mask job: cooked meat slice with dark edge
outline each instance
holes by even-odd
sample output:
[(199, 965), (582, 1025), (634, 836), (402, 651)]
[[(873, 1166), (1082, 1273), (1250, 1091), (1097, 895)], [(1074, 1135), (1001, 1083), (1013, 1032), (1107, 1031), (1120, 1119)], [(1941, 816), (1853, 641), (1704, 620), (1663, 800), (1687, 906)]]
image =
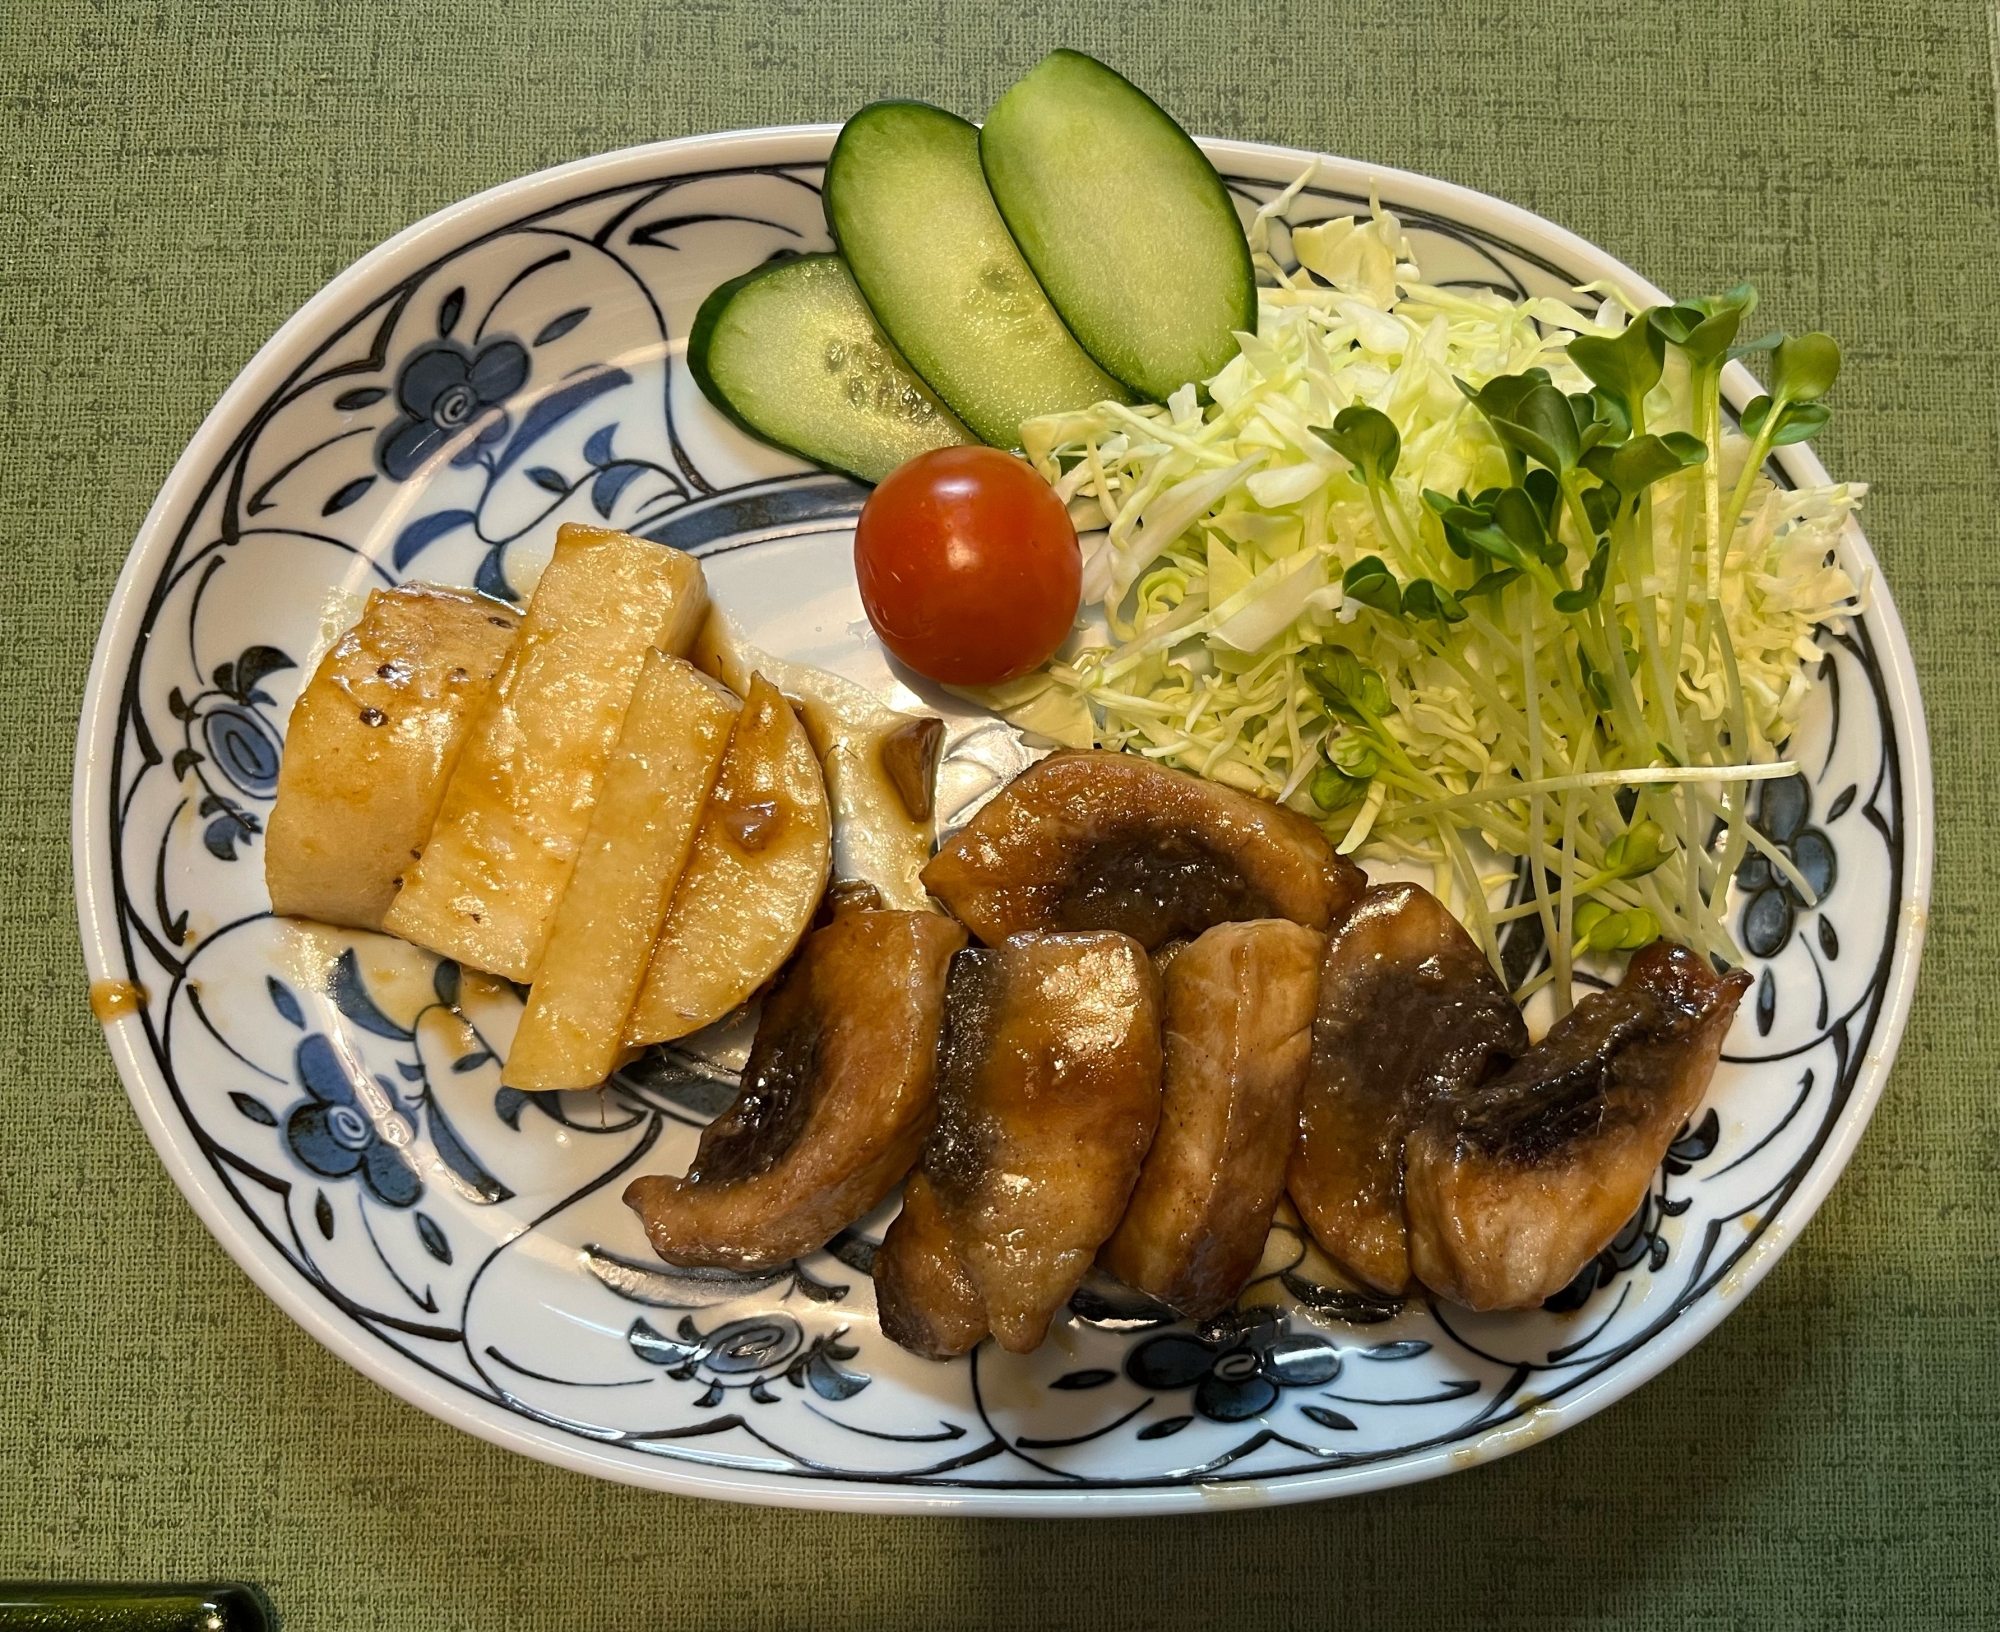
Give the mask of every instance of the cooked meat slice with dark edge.
[(934, 1188), (922, 1171), (912, 1174), (905, 1187), (902, 1209), (875, 1255), (873, 1270), (881, 1331), (902, 1347), (927, 1358), (944, 1359), (969, 1352), (988, 1331), (985, 1305), (955, 1247)]
[(938, 1120), (923, 1155), (918, 1207), (893, 1223), (874, 1267), (888, 1335), (923, 1354), (950, 1354), (976, 1342), (978, 1326), (962, 1303), (950, 1259), (957, 1259), (999, 1344), (1015, 1353), (1033, 1350), (1122, 1216), (1161, 1112), (1161, 1053), (1158, 982), (1143, 948), (1122, 933), (1098, 932), (1019, 936), (994, 949), (968, 950), (953, 962), (938, 1082)]
[(1448, 909), (1420, 885), (1400, 884), (1371, 887), (1330, 937), (1321, 979), (1310, 1070), (1301, 1100), (1300, 1138), (1288, 1171), (1288, 1191), (1319, 1246), (1347, 1272), (1386, 1294), (1404, 1295), (1411, 1277), (1403, 1204), (1404, 1150), (1409, 1135), (1437, 1101), (1473, 1087), (1528, 1049), (1529, 1038), (1518, 1008), (1482, 953)]
[(1164, 1064), (1161, 1121), (1122, 1223), (1099, 1254), (1099, 1262), (1123, 1280), (1190, 1318), (1205, 1319), (1231, 1304), (1261, 1257), (1297, 1133), (1299, 1095), (1309, 1062), (1325, 937), (1284, 919), (1268, 919), (1213, 927), (1174, 956), (1164, 976)]
[(931, 1126), (938, 1040), (949, 960), (967, 941), (962, 927), (934, 913), (846, 911), (809, 937), (764, 1006), (737, 1099), (705, 1130), (686, 1178), (640, 1177), (627, 1186), (623, 1199), (641, 1214), (654, 1249), (669, 1263), (745, 1270), (770, 1267), (817, 1247), (881, 1202), (914, 1163)]
[(1365, 876), (1350, 862), (1336, 855), (1310, 820), (1283, 807), (1137, 755), (1092, 751), (1053, 754), (1020, 774), (935, 855), (922, 874), (925, 886), (990, 946), (1022, 932), (1116, 929), (1153, 950), (1174, 937), (1192, 937), (1221, 922), (1280, 917), (1323, 931), (1365, 886)]
[(1635, 1213), (1671, 1141), (1703, 1098), (1740, 999), (1752, 982), (1740, 969), (1718, 978), (1707, 961), (1684, 947), (1658, 941), (1634, 955), (1625, 978), (1614, 990), (1588, 995), (1505, 1073), (1468, 1094), (1441, 1101), (1409, 1140), (1405, 1195), (1413, 1265), (1417, 1278), (1448, 1299), (1478, 1310), (1533, 1307), (1566, 1286)]

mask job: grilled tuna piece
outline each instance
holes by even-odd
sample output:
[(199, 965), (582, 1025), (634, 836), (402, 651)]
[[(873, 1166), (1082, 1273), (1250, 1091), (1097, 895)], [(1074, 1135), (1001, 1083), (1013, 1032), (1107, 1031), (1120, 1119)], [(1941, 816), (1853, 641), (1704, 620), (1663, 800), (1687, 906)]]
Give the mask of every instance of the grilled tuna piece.
[(1476, 1090), (1440, 1101), (1408, 1141), (1405, 1198), (1413, 1268), (1419, 1279), (1445, 1297), (1478, 1310), (1531, 1307), (1564, 1288), (1635, 1213), (1671, 1141), (1704, 1096), (1738, 1004), (1752, 982), (1740, 969), (1719, 978), (1705, 960), (1684, 947), (1658, 941), (1634, 955), (1624, 980), (1611, 991), (1589, 995), (1509, 1070)]
[(765, 1004), (737, 1098), (704, 1132), (687, 1177), (644, 1176), (630, 1183), (623, 1198), (640, 1213), (655, 1250), (671, 1264), (749, 1269), (769, 1267), (816, 1248), (882, 1201), (914, 1163), (931, 1128), (938, 1042), (950, 959), (967, 941), (962, 927), (932, 912), (864, 911), (843, 912), (809, 938)]
[(1153, 951), (1171, 939), (1193, 937), (1218, 923), (1279, 916), (1324, 931), (1366, 884), (1360, 869), (1335, 854), (1310, 820), (1282, 807), (1133, 754), (1094, 751), (1057, 753), (1024, 771), (943, 848), (924, 870), (923, 883), (990, 946), (1027, 931), (1119, 930)]
[(1123, 1220), (1098, 1257), (1103, 1267), (1187, 1317), (1204, 1320), (1231, 1304), (1259, 1261), (1298, 1132), (1298, 1096), (1308, 1067), (1325, 937), (1281, 918), (1212, 927), (1173, 957), (1164, 974), (1164, 1083), (1161, 1122)]
[[(874, 1268), (884, 1332), (915, 1352), (936, 1356), (965, 1352), (985, 1325), (1013, 1353), (1035, 1348), (1123, 1214), (1160, 1116), (1161, 1053), (1158, 982), (1144, 949), (1122, 933), (1022, 935), (996, 948), (964, 952), (953, 964), (938, 1087), (938, 1117), (901, 1217), (892, 1226)], [(984, 1320), (975, 1317), (968, 1291), (977, 1298)]]
[(1469, 1090), (1529, 1047), (1519, 1010), (1475, 943), (1440, 901), (1417, 885), (1371, 887), (1331, 936), (1321, 978), (1310, 1070), (1302, 1097), (1300, 1137), (1288, 1174), (1289, 1193), (1316, 1241), (1344, 1270), (1380, 1291), (1399, 1297), (1408, 1291), (1411, 1275), (1403, 1205), (1405, 1142), (1435, 1102)]

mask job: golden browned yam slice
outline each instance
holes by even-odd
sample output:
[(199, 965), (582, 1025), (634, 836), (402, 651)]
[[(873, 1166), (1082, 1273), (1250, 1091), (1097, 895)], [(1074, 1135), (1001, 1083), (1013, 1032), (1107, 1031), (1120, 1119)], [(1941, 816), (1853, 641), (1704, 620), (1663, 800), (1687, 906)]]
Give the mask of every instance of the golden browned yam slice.
[(1383, 1292), (1399, 1297), (1408, 1291), (1411, 1271), (1403, 1205), (1404, 1150), (1410, 1133), (1436, 1102), (1475, 1087), (1529, 1047), (1519, 1009), (1483, 954), (1451, 913), (1431, 893), (1412, 883), (1371, 887), (1330, 937), (1320, 988), (1310, 1071), (1301, 1101), (1300, 1135), (1288, 1172), (1288, 1190), (1316, 1241), (1347, 1272)]
[(466, 732), (514, 637), (520, 614), (511, 606), (467, 591), (408, 584), (372, 593), (360, 621), (331, 647), (296, 701), (290, 719), (265, 849), (265, 874), (274, 913), (377, 931), (404, 875), (427, 839)]
[(681, 659), (653, 650), (646, 659), (617, 744), (600, 784), (584, 844), (555, 916), (553, 929), (501, 1079), (505, 1085), (528, 1090), (594, 1088), (610, 1074), (620, 1056), (631, 1011), (673, 894), (695, 843), (739, 711), (721, 687)]
[(1706, 960), (1682, 946), (1658, 941), (1634, 955), (1625, 978), (1614, 990), (1588, 995), (1508, 1071), (1473, 1092), (1440, 1101), (1409, 1141), (1405, 1193), (1413, 1269), (1420, 1280), (1446, 1298), (1477, 1310), (1532, 1307), (1564, 1288), (1634, 1215), (1669, 1145), (1705, 1094), (1738, 1004), (1752, 982), (1741, 969), (1718, 978)]
[(678, 1038), (710, 1024), (738, 1007), (769, 979), (799, 944), (827, 887), (830, 853), (828, 804), (823, 776), (804, 729), (784, 697), (762, 675), (754, 675), (687, 867), (681, 875), (625, 1032), (633, 1045)]
[(1098, 1256), (1102, 1266), (1190, 1319), (1206, 1319), (1231, 1304), (1257, 1265), (1280, 1197), (1298, 1126), (1298, 1097), (1310, 1058), (1324, 936), (1287, 920), (1267, 919), (1212, 927), (1174, 956), (1164, 976), (1164, 1090), (1160, 1124), (1121, 1224)]
[(902, 1208), (875, 1257), (873, 1269), (880, 1327), (883, 1333), (905, 1349), (930, 1359), (944, 1359), (969, 1352), (988, 1332), (984, 1302), (956, 1250), (935, 1189), (923, 1172), (912, 1173), (905, 1187)]
[(641, 1215), (654, 1249), (670, 1263), (746, 1270), (770, 1267), (817, 1247), (882, 1202), (915, 1161), (930, 1128), (947, 969), (966, 938), (962, 927), (935, 913), (853, 910), (809, 936), (764, 1007), (737, 1099), (705, 1130), (687, 1177), (639, 1177), (623, 1197)]
[(909, 715), (890, 708), (860, 685), (826, 671), (780, 659), (750, 644), (720, 609), (711, 612), (691, 655), (695, 663), (743, 695), (753, 673), (761, 673), (796, 704), (824, 771), (832, 818), (833, 877), (837, 884), (865, 883), (874, 886), (884, 907), (915, 911), (934, 909), (920, 876), (933, 848), (932, 798), (943, 724), (934, 717)]
[(532, 978), (542, 958), (557, 906), (588, 829), (592, 806), (649, 648), (684, 656), (706, 613), (706, 592), (699, 563), (679, 551), (629, 535), (574, 525), (564, 525), (520, 627), (520, 634), (475, 720), (445, 792), (432, 834), (383, 921), (389, 931), (466, 964), (521, 982)]
[(1191, 937), (1220, 922), (1279, 917), (1324, 931), (1366, 884), (1359, 869), (1333, 851), (1311, 821), (1281, 806), (1133, 754), (1091, 751), (1057, 753), (1025, 770), (942, 848), (922, 874), (924, 884), (988, 945), (1027, 931), (1116, 929), (1132, 936), (1150, 950), (1175, 937)]
[(1013, 1353), (1035, 1349), (1123, 1213), (1159, 1118), (1161, 1061), (1158, 983), (1143, 947), (1120, 933), (1022, 935), (999, 948), (961, 953), (952, 969), (947, 1034), (939, 1071), (938, 1123), (924, 1152), (923, 1172), (943, 1226), (934, 1230), (921, 1213), (892, 1225), (875, 1268), (878, 1302), (897, 1310), (891, 1329), (918, 1337), (921, 1353), (946, 1353), (945, 1336), (974, 1330), (955, 1298), (934, 1309), (926, 1299), (957, 1286), (947, 1248), (976, 1290), (995, 1339)]

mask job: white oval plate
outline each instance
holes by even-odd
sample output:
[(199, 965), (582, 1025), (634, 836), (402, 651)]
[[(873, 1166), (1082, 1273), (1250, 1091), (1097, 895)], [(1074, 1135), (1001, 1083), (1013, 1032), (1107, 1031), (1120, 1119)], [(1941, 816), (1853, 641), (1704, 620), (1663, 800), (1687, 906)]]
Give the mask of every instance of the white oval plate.
[[(1277, 1235), (1260, 1318), (1202, 1334), (1090, 1282), (1035, 1356), (920, 1362), (879, 1336), (867, 1268), (880, 1214), (781, 1273), (747, 1280), (667, 1270), (617, 1196), (628, 1171), (682, 1171), (703, 1120), (728, 1098), (743, 1027), (646, 1063), (609, 1095), (516, 1095), (496, 1080), (519, 1003), (458, 991), (453, 968), (388, 938), (305, 929), (269, 917), (260, 846), (291, 702), (318, 653), (370, 587), (409, 577), (523, 592), (565, 520), (608, 521), (699, 554), (716, 597), (760, 642), (951, 718), (946, 807), (962, 808), (1025, 758), (1010, 732), (891, 674), (860, 615), (847, 552), (861, 490), (751, 442), (707, 407), (682, 365), (685, 330), (707, 291), (777, 251), (826, 245), (817, 185), (831, 126), (727, 134), (633, 149), (549, 170), (452, 206), (367, 255), (284, 325), (227, 392), (170, 475), (125, 565), (98, 641), (80, 726), (73, 818), (78, 906), (89, 974), (144, 986), (144, 1012), (108, 1027), (120, 1073), (165, 1167), (236, 1262), (318, 1341), (409, 1402), (499, 1444), (602, 1477), (735, 1500), (860, 1510), (1122, 1515), (1313, 1498), (1425, 1478), (1520, 1448), (1605, 1406), (1683, 1354), (1766, 1272), (1841, 1172), (1880, 1092), (1911, 1000), (1931, 868), (1931, 791), (1922, 711), (1904, 633), (1859, 530), (1842, 547), (1873, 601), (1851, 633), (1823, 638), (1830, 674), (1792, 748), (1806, 770), (1777, 829), (1822, 835), (1838, 878), (1818, 909), (1751, 899), (1768, 948), (1710, 1094), (1632, 1224), (1556, 1309), (1504, 1316), (1371, 1306), (1310, 1282)], [(1645, 300), (1663, 296), (1591, 245), (1519, 209), (1427, 178), (1325, 158), (1304, 209), (1322, 217), (1364, 209), (1371, 189), (1406, 222), (1428, 277), (1542, 294), (1609, 277)], [(1292, 181), (1309, 156), (1248, 143), (1204, 144), (1248, 204)], [(1783, 453), (1794, 480), (1825, 479), (1808, 451)]]

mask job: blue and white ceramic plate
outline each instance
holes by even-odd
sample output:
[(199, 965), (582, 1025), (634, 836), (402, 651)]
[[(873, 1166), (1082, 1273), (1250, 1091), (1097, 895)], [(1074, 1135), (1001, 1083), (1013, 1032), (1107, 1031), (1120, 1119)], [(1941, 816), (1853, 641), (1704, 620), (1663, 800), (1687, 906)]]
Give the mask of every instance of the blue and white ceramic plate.
[[(836, 670), (951, 720), (946, 819), (1026, 760), (1010, 730), (892, 674), (860, 614), (848, 549), (862, 490), (753, 443), (707, 407), (683, 367), (684, 335), (705, 293), (776, 252), (826, 246), (818, 185), (833, 126), (666, 142), (564, 166), (485, 193), (409, 229), (332, 282), (264, 347), (202, 427), (155, 503), (117, 585), (96, 651), (80, 728), (73, 817), (78, 903), (90, 976), (142, 986), (144, 1007), (106, 1028), (119, 1069), (160, 1158), (224, 1248), (314, 1338), (409, 1402), (497, 1443), (595, 1475), (694, 1494), (809, 1507), (1060, 1515), (1154, 1512), (1299, 1500), (1431, 1477), (1524, 1447), (1611, 1403), (1695, 1344), (1768, 1270), (1840, 1174), (1882, 1089), (1911, 999), (1931, 868), (1927, 738), (1906, 640), (1864, 538), (1850, 526), (1843, 563), (1872, 599), (1851, 632), (1823, 635), (1827, 680), (1792, 748), (1806, 774), (1765, 792), (1762, 822), (1831, 883), (1811, 910), (1765, 879), (1736, 902), (1758, 978), (1709, 1095), (1629, 1227), (1551, 1309), (1497, 1317), (1344, 1292), (1282, 1223), (1240, 1317), (1196, 1331), (1104, 1284), (1088, 1282), (1038, 1353), (933, 1364), (904, 1355), (878, 1333), (868, 1265), (887, 1218), (870, 1217), (812, 1256), (755, 1278), (667, 1269), (618, 1197), (629, 1173), (683, 1170), (703, 1122), (731, 1097), (745, 1026), (645, 1060), (605, 1094), (521, 1094), (498, 1084), (519, 999), (395, 940), (274, 921), (264, 891), (262, 845), (292, 700), (318, 655), (372, 587), (412, 578), (522, 593), (566, 520), (612, 523), (699, 555), (715, 596), (764, 647)], [(1350, 214), (1375, 190), (1408, 226), (1428, 277), (1542, 294), (1609, 277), (1646, 300), (1665, 297), (1600, 251), (1520, 209), (1415, 175), (1324, 159), (1306, 213)], [(1295, 179), (1308, 156), (1246, 143), (1206, 144), (1248, 207)], [(1825, 479), (1807, 450), (1782, 453), (1795, 480)]]

